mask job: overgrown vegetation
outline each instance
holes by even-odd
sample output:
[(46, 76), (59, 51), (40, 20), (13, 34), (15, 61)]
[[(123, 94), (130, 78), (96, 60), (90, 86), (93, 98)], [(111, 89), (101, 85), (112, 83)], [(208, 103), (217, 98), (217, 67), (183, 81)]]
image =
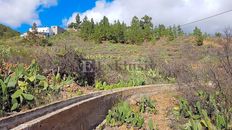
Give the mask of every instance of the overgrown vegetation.
[[(123, 125), (127, 125), (128, 128), (137, 128), (142, 129), (148, 127), (149, 127), (150, 130), (156, 130), (156, 127), (152, 119), (150, 119), (148, 120), (146, 126), (145, 123), (146, 118), (144, 117), (144, 113), (153, 114), (157, 113), (156, 112), (156, 107), (154, 103), (155, 101), (152, 100), (148, 97), (142, 97), (138, 104), (135, 106), (131, 106), (133, 105), (126, 103), (128, 102), (121, 102), (116, 105), (112, 110), (109, 110), (108, 114), (106, 117), (106, 123), (105, 125), (112, 127), (119, 127)], [(132, 107), (136, 107), (140, 108), (138, 110)]]
[(0, 24), (0, 39), (5, 39), (17, 36), (19, 36), (19, 32), (15, 31), (9, 27), (8, 27), (4, 25)]
[(228, 130), (232, 129), (232, 114), (231, 91), (232, 93), (231, 84), (231, 72), (232, 68), (231, 63), (231, 57), (230, 53), (231, 49), (231, 28), (227, 28), (225, 31), (225, 37), (221, 39), (221, 43), (223, 47), (223, 49), (218, 50), (218, 58), (219, 58), (218, 62), (203, 72), (194, 73), (196, 72), (189, 70), (186, 72), (191, 73), (192, 80), (187, 81), (188, 84), (194, 87), (183, 91), (183, 98), (179, 100), (179, 104), (178, 107), (174, 108), (174, 112), (177, 116), (179, 121), (183, 123), (180, 124), (187, 123), (183, 127), (184, 129), (193, 130), (200, 130), (204, 129), (215, 130)]
[(142, 97), (142, 98), (138, 104), (139, 104), (139, 110), (142, 114), (143, 113), (147, 112), (152, 114), (153, 113), (157, 113), (156, 104), (154, 101), (147, 97)]
[(225, 105), (225, 101), (222, 101), (219, 96), (220, 93), (208, 93), (203, 91), (199, 91), (196, 95), (196, 99), (190, 103), (185, 99), (181, 99), (179, 103), (179, 106), (174, 108), (174, 111), (178, 118), (184, 118), (188, 119), (188, 123), (186, 123), (183, 127), (184, 129), (191, 130), (200, 130), (204, 129), (217, 130), (227, 130), (232, 129), (231, 124), (232, 115), (231, 114), (231, 109), (228, 109), (224, 107)]
[[(138, 86), (147, 84), (166, 83), (172, 83), (189, 84), (195, 88), (184, 90), (183, 99), (179, 100), (180, 105), (174, 109), (184, 129), (230, 129), (231, 125), (231, 92), (232, 94), (231, 85), (232, 70), (231, 55), (231, 30), (226, 30), (225, 34), (215, 33), (216, 38), (212, 37), (206, 38), (206, 36), (197, 26), (191, 35), (185, 34), (180, 26), (167, 27), (161, 24), (157, 26), (152, 25), (152, 18), (148, 16), (140, 18), (134, 17), (129, 26), (122, 22), (116, 21), (111, 24), (106, 16), (99, 23), (95, 23), (92, 18), (90, 21), (86, 16), (82, 21), (77, 15), (76, 23), (72, 23), (69, 27), (75, 29), (53, 37), (45, 38), (36, 33), (36, 24), (33, 28), (34, 30), (24, 41), (20, 38), (11, 39), (10, 36), (0, 40), (0, 83), (1, 115), (7, 115), (13, 112), (17, 112), (33, 108), (62, 98), (62, 93), (74, 92), (76, 96), (83, 93), (75, 87), (73, 90), (71, 83), (81, 87), (91, 86), (96, 88), (96, 90), (108, 90), (119, 88)], [(156, 103), (147, 98), (143, 98), (138, 104), (138, 111), (135, 111), (127, 104), (122, 103), (110, 112), (108, 118), (109, 125), (115, 126), (125, 123), (130, 126), (135, 126), (142, 129), (143, 119), (141, 116), (145, 113), (149, 113), (153, 114), (157, 112)], [(93, 72), (84, 73), (80, 70), (86, 60), (92, 61)], [(150, 65), (155, 65), (144, 69), (134, 69), (133, 64)], [(115, 63), (122, 62), (123, 66), (122, 69), (113, 69), (111, 65), (119, 65)], [(155, 123), (152, 120), (148, 122), (150, 130), (156, 128)], [(32, 58), (37, 60), (30, 65)], [(99, 61), (100, 69), (95, 68)], [(133, 65), (124, 65), (124, 61)], [(96, 44), (91, 40), (103, 44)], [(147, 42), (155, 43), (157, 44), (147, 44)], [(28, 43), (35, 45), (31, 47)], [(204, 41), (209, 42), (204, 45)]]
[(27, 35), (23, 38), (22, 42), (30, 45), (44, 46), (42, 47), (47, 46), (52, 46), (52, 43), (48, 41), (47, 36), (43, 35), (45, 34), (40, 34), (38, 31), (37, 24), (35, 23), (33, 23), (32, 30), (27, 32)]
[[(1, 116), (7, 112), (18, 111), (22, 110), (21, 109), (26, 107), (30, 109), (34, 106), (39, 104), (38, 98), (46, 98), (44, 94), (49, 94), (55, 92), (55, 93), (60, 91), (64, 86), (72, 83), (73, 79), (70, 77), (65, 78), (61, 78), (59, 72), (55, 75), (50, 75), (50, 77), (45, 76), (43, 75), (39, 66), (34, 60), (30, 66), (26, 66), (22, 64), (11, 66), (9, 71), (7, 68), (9, 65), (5, 65), (6, 68), (1, 68), (0, 82), (1, 86), (0, 92), (1, 96), (0, 104), (1, 106)], [(42, 96), (43, 94), (43, 97), (39, 97)]]
[(134, 112), (131, 108), (128, 103), (124, 102), (120, 103), (119, 103), (116, 107), (109, 111), (108, 116), (107, 114), (106, 120), (107, 124), (113, 127), (115, 126), (119, 126), (125, 123), (127, 124), (131, 124), (133, 126), (131, 127), (136, 127), (140, 128), (142, 127), (144, 122), (144, 118), (137, 112)]

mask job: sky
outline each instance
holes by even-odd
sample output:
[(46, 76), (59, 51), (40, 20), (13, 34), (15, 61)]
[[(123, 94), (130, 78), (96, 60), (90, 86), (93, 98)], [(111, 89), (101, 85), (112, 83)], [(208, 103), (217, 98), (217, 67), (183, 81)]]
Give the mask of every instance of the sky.
[[(40, 26), (48, 26), (57, 25), (65, 27), (70, 23), (74, 21), (76, 14), (79, 13), (82, 17), (87, 16), (90, 18), (94, 18), (95, 21), (100, 21), (103, 16), (107, 16), (111, 22), (118, 19), (125, 22), (129, 25), (132, 17), (136, 15), (140, 18), (146, 14), (153, 17), (153, 23), (156, 25), (160, 24), (171, 25), (180, 25), (200, 19), (222, 12), (232, 9), (232, 1), (230, 0), (162, 0), (0, 0), (0, 23), (11, 27), (15, 29), (20, 32), (26, 32), (31, 25), (35, 22)], [(183, 27), (184, 30), (189, 32), (196, 26), (200, 27), (204, 32), (212, 33), (215, 32), (222, 32), (225, 27), (232, 26), (232, 12), (221, 15), (217, 17)]]

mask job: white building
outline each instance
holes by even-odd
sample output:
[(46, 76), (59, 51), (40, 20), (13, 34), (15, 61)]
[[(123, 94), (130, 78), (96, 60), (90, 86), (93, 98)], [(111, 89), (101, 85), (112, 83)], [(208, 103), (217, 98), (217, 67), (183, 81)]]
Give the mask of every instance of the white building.
[[(37, 32), (40, 34), (42, 34), (46, 36), (51, 36), (59, 34), (65, 32), (65, 29), (62, 28), (58, 26), (51, 26), (51, 28), (47, 27), (39, 27), (37, 28)], [(20, 36), (23, 37), (27, 36), (27, 33), (25, 33)], [(32, 27), (31, 29), (30, 27), (29, 32), (33, 32)]]
[[(38, 27), (37, 30), (38, 33), (43, 34), (47, 36), (49, 36), (53, 35), (52, 30), (48, 27)], [(31, 33), (33, 31), (31, 27), (29, 30)]]

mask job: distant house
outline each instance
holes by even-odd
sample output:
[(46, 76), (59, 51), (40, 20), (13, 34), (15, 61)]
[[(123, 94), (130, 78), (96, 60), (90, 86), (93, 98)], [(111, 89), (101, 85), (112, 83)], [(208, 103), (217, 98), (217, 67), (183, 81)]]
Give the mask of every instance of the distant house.
[[(51, 26), (51, 28), (49, 27), (38, 27), (37, 30), (38, 33), (43, 35), (46, 36), (51, 36), (59, 34), (65, 32), (65, 29), (62, 28), (58, 26)], [(20, 36), (22, 37), (26, 37), (27, 35), (27, 33), (25, 33)], [(30, 27), (29, 32), (33, 32), (32, 27), (31, 29)]]
[(65, 32), (65, 29), (62, 28), (58, 26), (51, 26), (51, 30), (53, 34), (54, 35), (55, 35)]
[[(48, 27), (38, 27), (37, 30), (38, 33), (41, 34), (46, 35), (44, 36), (49, 36), (53, 35), (52, 30)], [(33, 32), (32, 28), (30, 28), (29, 31), (32, 32)]]

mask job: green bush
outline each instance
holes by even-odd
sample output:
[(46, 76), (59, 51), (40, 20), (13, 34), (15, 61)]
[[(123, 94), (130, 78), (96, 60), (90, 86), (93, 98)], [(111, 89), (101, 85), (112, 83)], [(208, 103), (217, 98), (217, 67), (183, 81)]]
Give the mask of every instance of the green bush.
[(107, 117), (106, 116), (106, 121), (107, 125), (109, 125), (113, 127), (115, 126), (119, 126), (123, 124), (132, 125), (134, 127), (142, 128), (141, 127), (143, 126), (144, 122), (144, 118), (138, 113), (134, 112), (131, 108), (128, 103), (124, 102), (120, 102), (122, 103), (119, 103), (116, 107), (109, 111)]
[(152, 100), (148, 97), (142, 97), (138, 104), (139, 104), (139, 109), (141, 113), (146, 113), (144, 112), (153, 113), (157, 113), (157, 111), (155, 101)]
[(232, 129), (232, 119), (231, 110), (227, 110), (223, 105), (224, 102), (219, 102), (218, 97), (218, 93), (214, 94), (205, 92), (204, 91), (199, 91), (195, 96), (198, 98), (193, 102), (191, 104), (185, 99), (180, 99), (178, 107), (174, 107), (174, 113), (178, 118), (182, 117), (187, 119), (190, 121), (184, 125), (185, 129), (190, 130), (200, 130), (204, 129), (215, 130), (227, 130)]
[(60, 77), (59, 72), (57, 75), (53, 75), (52, 74), (51, 79), (43, 75), (39, 66), (34, 60), (29, 67), (25, 67), (24, 65), (20, 64), (15, 67), (13, 67), (8, 75), (4, 75), (0, 80), (0, 109), (2, 114), (9, 112), (16, 111), (20, 111), (22, 107), (32, 108), (37, 98), (45, 98), (40, 96), (46, 93), (48, 95), (52, 93), (53, 92), (59, 92), (65, 84), (66, 85), (71, 84), (74, 80), (70, 77), (63, 79)]
[(196, 40), (196, 44), (199, 46), (202, 46), (203, 45), (204, 37), (202, 31), (198, 28), (196, 26), (193, 32), (193, 36), (194, 35)]
[(145, 85), (144, 82), (145, 81), (131, 80), (127, 82), (125, 81), (120, 81), (120, 82), (116, 84), (108, 85), (106, 82), (96, 81), (95, 86), (96, 89), (101, 90), (109, 90), (119, 88), (132, 87), (136, 86)]
[(11, 56), (11, 48), (10, 47), (6, 47), (2, 45), (0, 45), (0, 63), (7, 59)]

